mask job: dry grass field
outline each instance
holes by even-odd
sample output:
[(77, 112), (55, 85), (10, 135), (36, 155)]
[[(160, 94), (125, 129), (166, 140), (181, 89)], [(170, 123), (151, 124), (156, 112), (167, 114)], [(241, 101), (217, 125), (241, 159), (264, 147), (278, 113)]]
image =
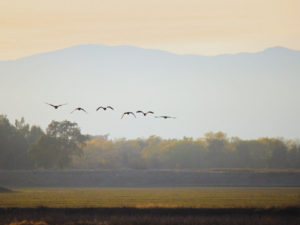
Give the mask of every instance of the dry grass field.
[(296, 206), (300, 205), (300, 188), (258, 187), (260, 188), (250, 187), (194, 187), (190, 188), (44, 188), (22, 189), (13, 189), (14, 193), (0, 193), (0, 208), (15, 207), (19, 207), (23, 208), (43, 206), (47, 207), (64, 208), (101, 207), (174, 207), (215, 208), (260, 207), (264, 208), (269, 207), (279, 207)]
[(15, 225), (75, 225), (79, 224), (96, 225), (177, 225), (183, 224), (188, 225), (204, 224), (209, 225), (248, 225), (252, 224), (271, 225), (300, 225), (300, 188), (257, 188), (249, 187), (245, 188), (219, 187), (196, 187), (192, 188), (48, 188), (14, 189), (12, 193), (0, 193), (0, 224)]

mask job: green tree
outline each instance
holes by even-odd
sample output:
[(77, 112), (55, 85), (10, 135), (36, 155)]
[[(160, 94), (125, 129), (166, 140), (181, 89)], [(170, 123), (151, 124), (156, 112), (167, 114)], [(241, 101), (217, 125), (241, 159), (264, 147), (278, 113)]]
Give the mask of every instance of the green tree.
[(270, 151), (268, 143), (264, 141), (260, 140), (246, 140), (244, 141), (240, 141), (236, 146), (235, 152), (236, 152), (238, 160), (237, 167), (242, 168), (266, 168), (268, 165), (268, 161), (271, 156), (271, 151)]
[[(66, 120), (61, 122), (53, 121), (49, 124), (46, 130), (46, 135), (40, 137), (36, 143), (31, 146), (28, 152), (34, 162), (37, 166), (45, 168), (49, 168), (55, 166), (61, 169), (71, 165), (74, 157), (83, 157), (83, 148), (86, 143), (85, 143), (88, 139), (88, 135), (82, 135), (77, 123), (73, 123)], [(51, 163), (47, 164), (45, 161), (47, 157), (51, 157)], [(50, 146), (45, 146), (48, 144)]]
[(233, 156), (232, 151), (229, 147), (229, 139), (227, 138), (227, 134), (220, 131), (220, 132), (215, 133), (211, 132), (206, 133), (205, 136), (205, 140), (207, 147), (209, 151), (207, 155), (208, 164), (212, 167), (219, 168), (232, 167), (231, 158)]
[(27, 151), (29, 147), (29, 143), (26, 136), (30, 133), (28, 124), (24, 124), (26, 123), (23, 117), (20, 121), (16, 120), (15, 126), (10, 123), (6, 115), (0, 115), (0, 169), (27, 169), (33, 166), (27, 154)]
[(184, 137), (184, 139), (178, 141), (171, 146), (167, 154), (168, 156), (168, 164), (173, 168), (183, 169), (186, 168), (204, 168), (207, 166), (205, 161), (208, 150), (207, 149), (202, 141), (193, 141), (193, 139)]
[(291, 142), (288, 150), (288, 153), (286, 161), (286, 167), (290, 168), (299, 169), (300, 169), (300, 147), (299, 140), (297, 141), (293, 141)]
[(265, 140), (268, 141), (270, 150), (271, 150), (271, 156), (269, 159), (269, 167), (272, 168), (284, 168), (285, 166), (286, 160), (288, 155), (288, 151), (287, 146), (282, 139), (274, 138), (269, 139), (269, 138)]
[(54, 167), (58, 160), (60, 146), (59, 145), (58, 139), (44, 134), (35, 143), (31, 145), (28, 151), (29, 156), (30, 155), (31, 159), (35, 164), (37, 167), (45, 169), (49, 169)]
[(35, 143), (38, 139), (39, 138), (44, 134), (45, 134), (43, 130), (38, 126), (33, 125), (32, 127), (31, 125), (30, 132), (27, 138), (29, 143), (30, 144)]
[(16, 135), (16, 141), (14, 142), (14, 146), (15, 158), (16, 165), (13, 167), (16, 169), (28, 169), (33, 167), (34, 166), (28, 154), (28, 152), (30, 145), (36, 142), (39, 137), (43, 134), (44, 134), (43, 130), (39, 127), (38, 126), (34, 126), (30, 127), (30, 125), (26, 123), (24, 118), (23, 116), (19, 122), (19, 120), (15, 120)]
[(153, 168), (161, 168), (166, 166), (167, 165), (163, 163), (165, 159), (166, 158), (164, 154), (166, 149), (165, 146), (171, 141), (167, 140), (164, 140), (160, 137), (153, 135), (152, 135), (147, 138), (149, 139), (144, 140), (142, 145), (138, 144), (143, 147), (141, 153), (144, 160), (148, 167)]
[(10, 123), (6, 115), (0, 115), (0, 156), (1, 154), (0, 167), (2, 169), (12, 169), (15, 164), (15, 152), (13, 148), (13, 144), (16, 139), (16, 130), (14, 126), (10, 124)]

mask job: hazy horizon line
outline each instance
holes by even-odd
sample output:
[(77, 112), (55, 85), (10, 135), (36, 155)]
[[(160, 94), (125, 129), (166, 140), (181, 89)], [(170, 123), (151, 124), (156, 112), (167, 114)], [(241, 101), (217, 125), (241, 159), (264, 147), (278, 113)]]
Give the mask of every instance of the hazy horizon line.
[(251, 54), (260, 53), (265, 51), (269, 49), (277, 48), (281, 48), (293, 51), (300, 51), (300, 50), (288, 48), (287, 47), (279, 46), (268, 47), (261, 51), (253, 52), (246, 52), (244, 51), (236, 53), (225, 53), (213, 55), (192, 54), (180, 54), (165, 50), (152, 48), (147, 48), (131, 45), (115, 45), (101, 44), (97, 44), (90, 43), (86, 44), (81, 44), (68, 47), (59, 49), (56, 50), (43, 52), (29, 55), (14, 59), (2, 60), (0, 60), (0, 62), (13, 61), (29, 57), (38, 55), (56, 52), (61, 51), (68, 49), (74, 48), (75, 47), (91, 45), (98, 45), (112, 47), (130, 47), (147, 50), (151, 50), (164, 52), (176, 55), (184, 56), (185, 55), (203, 56), (206, 57), (212, 57), (224, 55), (230, 55), (247, 54)]

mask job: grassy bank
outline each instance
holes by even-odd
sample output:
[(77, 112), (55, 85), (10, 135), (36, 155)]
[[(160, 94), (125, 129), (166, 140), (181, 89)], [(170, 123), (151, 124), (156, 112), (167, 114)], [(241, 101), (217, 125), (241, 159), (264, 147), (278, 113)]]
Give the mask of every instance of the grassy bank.
[(43, 206), (48, 207), (64, 208), (65, 207), (71, 208), (94, 207), (136, 207), (140, 208), (149, 207), (170, 207), (219, 208), (254, 207), (258, 208), (295, 206), (300, 205), (300, 188), (291, 188), (261, 187), (257, 188), (251, 187), (196, 187), (192, 188), (44, 188), (22, 189), (13, 189), (14, 193), (0, 193), (0, 208), (13, 207), (22, 207), (22, 208)]

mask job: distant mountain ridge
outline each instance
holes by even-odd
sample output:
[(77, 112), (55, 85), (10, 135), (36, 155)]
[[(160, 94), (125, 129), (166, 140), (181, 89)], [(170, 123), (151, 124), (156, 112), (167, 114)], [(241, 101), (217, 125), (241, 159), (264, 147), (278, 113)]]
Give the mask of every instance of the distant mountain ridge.
[[(2, 80), (0, 84), (0, 102), (2, 113), (7, 114), (12, 120), (23, 116), (30, 124), (39, 124), (45, 128), (53, 119), (60, 120), (66, 119), (78, 122), (84, 132), (94, 134), (110, 133), (114, 137), (145, 137), (154, 134), (167, 138), (187, 136), (200, 137), (204, 132), (222, 130), (233, 136), (239, 136), (244, 139), (265, 136), (281, 136), (289, 138), (298, 137), (300, 132), (300, 107), (297, 103), (300, 92), (300, 51), (292, 50), (281, 47), (270, 48), (258, 53), (242, 53), (231, 55), (226, 54), (214, 56), (190, 55), (179, 55), (159, 50), (146, 49), (130, 46), (111, 46), (90, 44), (76, 46), (56, 51), (34, 55), (12, 61), (0, 61), (0, 72)], [(171, 122), (167, 122), (161, 125), (162, 121), (139, 118), (133, 121), (120, 119), (123, 111), (152, 110), (158, 115), (171, 115), (179, 118)], [(112, 113), (100, 114), (92, 111), (101, 105), (111, 105), (117, 109)], [(74, 108), (80, 106), (91, 112), (89, 117), (85, 117), (80, 113), (68, 115)], [(43, 102), (49, 102), (55, 104), (71, 102), (57, 111), (49, 109)], [(94, 125), (100, 123), (100, 127)]]
[[(189, 67), (195, 63), (205, 63), (213, 67), (217, 64), (222, 67), (228, 68), (229, 66), (233, 66), (237, 63), (241, 63), (246, 66), (247, 65), (253, 66), (253, 65), (261, 67), (263, 62), (265, 68), (272, 69), (271, 67), (284, 66), (284, 69), (292, 69), (298, 62), (300, 51), (288, 49), (283, 47), (278, 47), (268, 48), (262, 52), (254, 53), (246, 53), (244, 52), (236, 54), (223, 54), (215, 56), (207, 56), (190, 54), (186, 55), (179, 55), (161, 50), (145, 49), (132, 46), (112, 46), (102, 45), (89, 44), (85, 45), (80, 45), (60, 50), (38, 54), (10, 61), (0, 61), (3, 62), (24, 62), (36, 60), (36, 63), (41, 62), (46, 62), (49, 60), (68, 62), (72, 61), (78, 64), (77, 60), (87, 60), (88, 58), (90, 64), (99, 60), (103, 60), (106, 64), (111, 60), (115, 60), (114, 64), (121, 66), (125, 63), (140, 63), (144, 64), (146, 63), (151, 66), (154, 62), (157, 66), (163, 63), (180, 63), (184, 62)], [(279, 65), (277, 61), (281, 61)]]
[(178, 54), (169, 52), (164, 50), (154, 49), (147, 49), (139, 47), (126, 45), (114, 46), (105, 45), (99, 44), (81, 44), (83, 45), (79, 45), (53, 51), (40, 53), (28, 56), (13, 60), (0, 60), (0, 62), (4, 62), (11, 61), (21, 60), (25, 58), (29, 58), (44, 55), (46, 54), (49, 55), (57, 53), (72, 52), (76, 52), (77, 53), (84, 50), (92, 50), (96, 51), (104, 48), (109, 49), (124, 49), (132, 51), (133, 49), (147, 51), (153, 51), (157, 52), (170, 54), (182, 56), (197, 56), (208, 57), (231, 56), (236, 55), (251, 54), (255, 54), (260, 53), (267, 52), (271, 54), (284, 54), (293, 52), (297, 54), (300, 50), (294, 50), (287, 48), (279, 46), (271, 47), (267, 48), (264, 50), (256, 53), (242, 52), (234, 54), (220, 54), (212, 56), (206, 56), (199, 54)]

